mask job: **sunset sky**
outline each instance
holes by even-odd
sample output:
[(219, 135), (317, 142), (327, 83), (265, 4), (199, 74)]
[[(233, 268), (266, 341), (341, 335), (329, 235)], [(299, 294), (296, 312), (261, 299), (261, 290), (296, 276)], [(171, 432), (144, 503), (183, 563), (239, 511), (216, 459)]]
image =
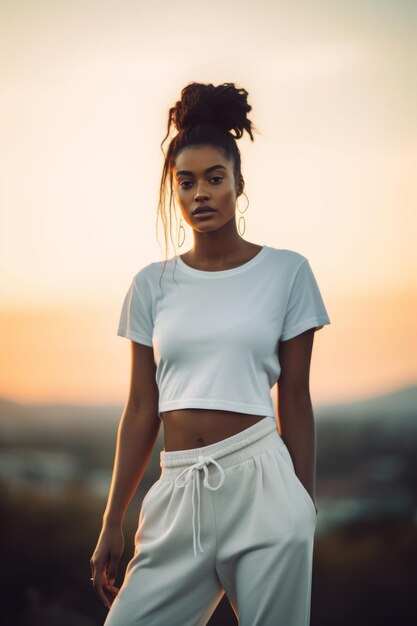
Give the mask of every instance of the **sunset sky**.
[[(250, 118), (259, 131), (253, 143), (246, 136), (238, 141), (249, 204), (244, 239), (260, 244), (292, 249), (309, 257), (332, 323), (316, 333), (310, 382), (314, 402), (345, 402), (417, 382), (417, 82), (417, 2), (376, 0), (279, 2), (275, 0), (188, 1), (74, 0), (0, 2), (0, 288), (1, 396), (21, 402), (107, 403), (124, 401), (128, 387), (130, 360), (129, 342), (116, 334), (122, 302), (133, 275), (145, 264), (166, 257), (161, 221), (156, 239), (156, 212), (163, 159), (160, 144), (166, 133), (168, 110), (180, 97), (181, 89), (191, 81), (218, 83), (231, 82), (249, 91)], [(193, 245), (188, 225), (182, 254)]]

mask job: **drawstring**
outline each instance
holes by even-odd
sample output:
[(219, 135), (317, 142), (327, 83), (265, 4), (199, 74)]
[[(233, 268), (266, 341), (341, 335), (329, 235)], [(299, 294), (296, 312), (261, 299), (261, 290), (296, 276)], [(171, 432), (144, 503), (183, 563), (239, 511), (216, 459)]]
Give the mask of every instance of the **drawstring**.
[[(204, 479), (204, 486), (213, 491), (217, 490), (223, 485), (225, 478), (225, 474), (223, 469), (212, 456), (207, 456), (199, 455), (196, 463), (184, 469), (177, 477), (175, 481), (176, 485), (180, 488), (183, 488), (194, 476), (192, 497), (193, 515), (193, 541), (194, 555), (197, 556), (196, 543), (195, 518), (195, 511), (194, 496), (195, 490), (197, 490), (198, 512), (198, 533), (197, 537), (200, 551), (204, 553), (200, 539), (200, 484), (198, 470), (203, 469), (205, 474)], [(210, 462), (214, 464), (220, 469), (220, 480), (217, 486), (210, 485), (208, 481), (208, 471), (207, 466)], [(185, 475), (183, 482), (180, 481), (180, 478)]]

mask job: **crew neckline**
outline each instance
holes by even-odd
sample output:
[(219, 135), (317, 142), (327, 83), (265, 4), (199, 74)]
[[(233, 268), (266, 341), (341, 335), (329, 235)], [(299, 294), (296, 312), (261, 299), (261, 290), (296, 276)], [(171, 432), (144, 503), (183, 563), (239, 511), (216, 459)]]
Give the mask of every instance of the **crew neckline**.
[(187, 273), (195, 276), (213, 279), (216, 278), (221, 278), (237, 274), (250, 268), (257, 264), (266, 255), (269, 250), (269, 246), (264, 245), (257, 254), (248, 261), (234, 268), (222, 270), (213, 270), (215, 271), (198, 269), (190, 266), (184, 262), (179, 254), (176, 256), (179, 269)]

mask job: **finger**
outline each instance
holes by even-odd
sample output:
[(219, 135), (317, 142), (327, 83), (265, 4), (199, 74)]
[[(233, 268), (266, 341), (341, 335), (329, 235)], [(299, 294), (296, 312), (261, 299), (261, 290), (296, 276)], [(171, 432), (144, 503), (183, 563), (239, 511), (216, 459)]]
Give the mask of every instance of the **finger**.
[(102, 584), (97, 582), (95, 579), (93, 585), (95, 591), (100, 599), (106, 607), (110, 609), (111, 604), (104, 591)]
[(111, 587), (113, 588), (104, 588), (104, 592), (109, 601), (113, 601), (114, 599), (118, 594), (119, 590), (117, 588)]
[(105, 587), (104, 592), (107, 598), (107, 602), (108, 602), (107, 606), (111, 605), (117, 596), (119, 594), (114, 591), (113, 591), (108, 588), (106, 589)]
[(117, 575), (118, 565), (120, 559), (120, 555), (116, 554), (112, 554), (109, 562), (108, 565), (106, 573), (107, 575), (107, 581), (110, 586), (113, 586)]
[(111, 608), (109, 602), (104, 592), (103, 588), (103, 584), (105, 581), (105, 575), (103, 570), (105, 569), (105, 564), (101, 558), (96, 559), (98, 560), (93, 561), (94, 570), (93, 581), (92, 580), (94, 590), (99, 598), (105, 605), (107, 608)]

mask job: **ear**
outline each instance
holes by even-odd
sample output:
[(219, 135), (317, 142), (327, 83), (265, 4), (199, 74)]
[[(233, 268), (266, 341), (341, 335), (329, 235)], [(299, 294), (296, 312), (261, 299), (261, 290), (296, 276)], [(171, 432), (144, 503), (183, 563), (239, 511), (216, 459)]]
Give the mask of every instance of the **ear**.
[(239, 182), (237, 186), (236, 197), (238, 197), (243, 193), (244, 187), (244, 181), (243, 177), (241, 177)]

